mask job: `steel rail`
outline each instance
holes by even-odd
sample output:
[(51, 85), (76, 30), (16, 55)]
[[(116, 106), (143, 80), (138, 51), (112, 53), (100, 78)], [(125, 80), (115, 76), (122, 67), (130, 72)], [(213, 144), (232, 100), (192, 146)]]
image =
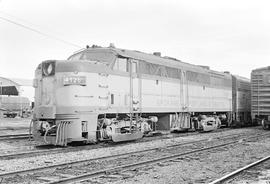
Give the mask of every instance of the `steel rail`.
[[(0, 158), (1, 160), (13, 158), (18, 158), (26, 156), (37, 156), (43, 154), (50, 153), (52, 154), (67, 150), (67, 148), (53, 148), (55, 149), (39, 150), (31, 151), (23, 152), (8, 154), (6, 154), (0, 155)], [(73, 150), (76, 148), (70, 148)]]
[(234, 171), (218, 179), (217, 179), (210, 183), (208, 184), (218, 184), (223, 182), (239, 174), (245, 170), (249, 169), (261, 163), (270, 159), (270, 156), (266, 156), (268, 157), (265, 157), (257, 161), (245, 166)]
[[(25, 139), (29, 138), (29, 134), (14, 134), (12, 135), (1, 135), (0, 137), (0, 141), (5, 140), (20, 139)], [(31, 134), (30, 136), (32, 136)]]
[(28, 133), (26, 134), (12, 134), (4, 135), (0, 135), (0, 138), (13, 137), (19, 136), (23, 136), (30, 135)]
[(0, 127), (0, 132), (6, 131), (6, 130), (10, 131), (17, 130), (29, 130), (29, 128), (21, 127)]

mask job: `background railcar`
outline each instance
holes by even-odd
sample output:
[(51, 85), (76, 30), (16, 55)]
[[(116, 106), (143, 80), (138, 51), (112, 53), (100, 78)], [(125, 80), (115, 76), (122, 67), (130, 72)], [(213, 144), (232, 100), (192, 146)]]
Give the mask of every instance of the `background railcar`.
[(26, 114), (30, 109), (30, 101), (27, 97), (15, 96), (0, 95), (0, 107), (3, 112), (3, 116), (4, 115), (7, 117), (14, 117), (18, 115), (24, 115), (22, 114), (28, 115)]
[(162, 57), (160, 53), (148, 54), (137, 51), (126, 50), (113, 47), (104, 48), (93, 46), (73, 55), (66, 61), (50, 60), (42, 62), (36, 70), (34, 83), (35, 91), (34, 128), (33, 133), (35, 138), (59, 145), (64, 145), (68, 142), (77, 141), (93, 141), (111, 139), (115, 141), (127, 140), (136, 138), (135, 129), (144, 132), (157, 129), (162, 130), (180, 131), (191, 129), (201, 129), (200, 122), (206, 125), (221, 121), (228, 124), (233, 120), (232, 111), (233, 111), (232, 78), (230, 74), (211, 70), (207, 67), (192, 65), (170, 57)]
[(262, 67), (264, 68), (259, 68), (251, 71), (251, 107), (252, 119), (253, 123), (257, 123), (261, 124), (265, 128), (270, 128), (270, 67)]

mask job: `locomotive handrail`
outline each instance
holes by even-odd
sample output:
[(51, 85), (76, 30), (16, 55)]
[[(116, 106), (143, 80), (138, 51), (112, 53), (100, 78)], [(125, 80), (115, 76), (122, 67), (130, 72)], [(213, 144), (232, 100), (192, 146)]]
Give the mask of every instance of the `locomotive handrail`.
[(105, 97), (99, 96), (99, 99), (108, 99), (108, 96)]
[(100, 85), (99, 83), (98, 87), (103, 88), (108, 88), (110, 86), (106, 85)]

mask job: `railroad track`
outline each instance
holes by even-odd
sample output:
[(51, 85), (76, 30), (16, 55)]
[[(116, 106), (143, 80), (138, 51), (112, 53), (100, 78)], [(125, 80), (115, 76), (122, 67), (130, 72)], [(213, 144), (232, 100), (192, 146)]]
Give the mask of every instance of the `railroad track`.
[[(36, 150), (36, 149), (32, 151), (28, 151), (5, 154), (1, 154), (0, 157), (1, 160), (7, 159), (29, 157), (47, 154), (56, 154), (62, 152), (60, 151), (67, 152), (77, 151), (84, 150), (88, 150), (97, 148), (101, 148), (107, 146), (112, 146), (110, 147), (117, 146), (117, 144), (112, 144), (101, 144), (97, 145), (88, 145), (72, 147), (60, 148), (43, 150), (45, 149), (40, 150)], [(157, 138), (155, 137), (160, 137), (160, 139), (167, 139), (181, 137), (185, 137), (187, 136), (199, 134), (198, 132), (186, 132), (188, 133), (174, 134), (170, 134), (174, 136), (172, 137), (168, 137), (168, 134), (149, 137), (143, 137), (145, 138), (137, 141), (139, 142), (147, 142)], [(19, 134), (15, 135), (6, 135), (0, 136), (0, 141), (3, 140), (21, 139), (29, 138), (29, 134)], [(231, 129), (227, 128), (229, 129), (223, 128), (225, 129), (218, 129), (218, 131), (212, 132), (208, 132), (211, 133), (217, 133), (227, 131)], [(123, 144), (124, 143), (120, 144), (123, 145)]]
[[(87, 174), (81, 174), (77, 176), (65, 178), (60, 180), (51, 182), (52, 183), (67, 183), (84, 180), (90, 178), (95, 177), (118, 170), (123, 170), (130, 169), (135, 167), (147, 165), (175, 159), (191, 154), (209, 150), (217, 148), (224, 147), (229, 145), (238, 143), (240, 139), (241, 140), (245, 139), (247, 140), (264, 136), (269, 136), (268, 132), (265, 134), (261, 134), (254, 136), (246, 136), (242, 137), (238, 135), (238, 138), (231, 135), (227, 135), (230, 136), (229, 140), (233, 139), (233, 141), (227, 141), (226, 143), (209, 146), (204, 146), (210, 143), (205, 140), (202, 140), (189, 142), (176, 145), (167, 146), (162, 148), (159, 147), (150, 149), (125, 153), (97, 158), (81, 160), (79, 161), (68, 162), (59, 164), (53, 164), (48, 166), (29, 169), (12, 172), (4, 173), (0, 174), (0, 178), (4, 178), (13, 176), (19, 174), (23, 174), (36, 173), (42, 171), (64, 167), (69, 166), (74, 166), (86, 163), (88, 162), (110, 160), (116, 160), (123, 156), (131, 156), (135, 154), (151, 152), (152, 151), (156, 151), (168, 149), (175, 150), (177, 146), (178, 148), (186, 145), (195, 145), (195, 148), (194, 147), (187, 151), (178, 153), (178, 150), (176, 153), (163, 156), (159, 158), (149, 159), (144, 161), (127, 164), (115, 167), (109, 167), (109, 169), (102, 169), (92, 172), (87, 172)], [(204, 142), (205, 145), (196, 145), (194, 144), (202, 143)], [(217, 138), (216, 142), (220, 141)]]
[(218, 179), (217, 179), (214, 181), (208, 184), (220, 184), (242, 173), (242, 172), (252, 168), (266, 161), (270, 160), (270, 156), (266, 156), (268, 157), (265, 157), (250, 164), (236, 170)]
[[(233, 140), (235, 141), (230, 141), (226, 143), (201, 148), (188, 151), (182, 153), (178, 153), (160, 157), (161, 158), (156, 158), (134, 163), (122, 165), (105, 169), (103, 169), (76, 176), (65, 178), (60, 179), (56, 181), (49, 182), (49, 184), (63, 184), (68, 183), (79, 182), (87, 180), (89, 181), (89, 179), (102, 176), (105, 176), (111, 173), (122, 171), (125, 171), (138, 168), (138, 167), (142, 167), (153, 164), (157, 164), (157, 163), (169, 161), (178, 159), (188, 155), (201, 152), (211, 150), (215, 150), (213, 149), (224, 147), (235, 144), (239, 142), (239, 140)], [(267, 133), (263, 135), (249, 137), (248, 139), (257, 138), (263, 136), (269, 136)]]
[(33, 135), (25, 134), (14, 134), (12, 135), (1, 135), (0, 137), (0, 141), (4, 140), (8, 140), (21, 139), (27, 139)]
[[(62, 152), (71, 152), (84, 150), (88, 150), (100, 148), (106, 147), (104, 144), (100, 144), (98, 145), (88, 145), (72, 147), (57, 148), (49, 149), (43, 150), (45, 149), (39, 150), (29, 151), (16, 153), (4, 154), (0, 155), (0, 159), (2, 160), (6, 159), (10, 159), (17, 158), (15, 159), (21, 158), (30, 157), (48, 154), (56, 154)], [(216, 139), (226, 138), (227, 137), (231, 137), (235, 136), (236, 137), (245, 135), (248, 133), (245, 133), (241, 134), (232, 134), (220, 137), (216, 137)], [(207, 141), (209, 139), (204, 139), (202, 140), (194, 141), (184, 142), (177, 145), (178, 146), (195, 143), (203, 141)], [(188, 133), (180, 137), (185, 137), (185, 136), (197, 134), (196, 131), (194, 134)], [(120, 146), (118, 145), (112, 145), (106, 144), (107, 147), (108, 146), (113, 147)], [(154, 150), (158, 148), (154, 148), (149, 151)], [(146, 140), (146, 142), (148, 141), (150, 140)], [(120, 147), (122, 145), (121, 143)], [(165, 138), (166, 140), (166, 135)]]

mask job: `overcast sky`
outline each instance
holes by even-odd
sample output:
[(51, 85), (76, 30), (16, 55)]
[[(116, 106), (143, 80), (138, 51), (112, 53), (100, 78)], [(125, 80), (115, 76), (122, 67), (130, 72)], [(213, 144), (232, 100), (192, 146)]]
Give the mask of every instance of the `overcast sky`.
[[(251, 70), (256, 68), (270, 65), (270, 1), (256, 0), (163, 0), (57, 0), (0, 0), (0, 76), (14, 78), (33, 78), (35, 68), (41, 61), (49, 59), (64, 59), (80, 48), (71, 44), (83, 47), (94, 44), (108, 47), (110, 43), (114, 43), (116, 47), (141, 51), (149, 53), (157, 51), (161, 52), (163, 56), (170, 56), (193, 64), (210, 66), (211, 70), (226, 71), (249, 78)], [(14, 24), (15, 23), (26, 26), (46, 34), (42, 35)]]

